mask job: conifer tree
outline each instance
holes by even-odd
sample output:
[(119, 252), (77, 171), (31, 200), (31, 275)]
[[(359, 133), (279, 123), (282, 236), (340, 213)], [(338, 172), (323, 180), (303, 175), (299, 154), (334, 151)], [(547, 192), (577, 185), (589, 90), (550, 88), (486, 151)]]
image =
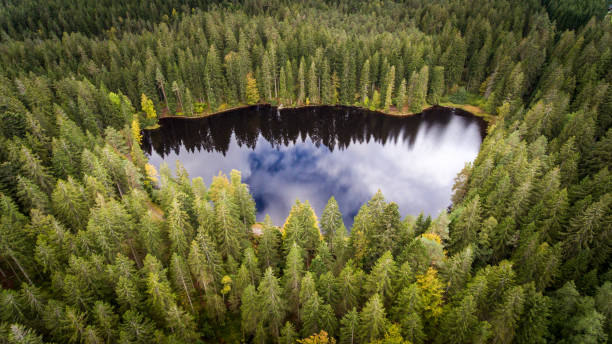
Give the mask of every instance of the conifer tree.
[(284, 296), (288, 304), (288, 311), (295, 314), (299, 314), (299, 301), (300, 289), (304, 264), (300, 247), (294, 243), (286, 257), (285, 267), (283, 273), (283, 278)]
[(349, 264), (347, 264), (342, 270), (337, 279), (337, 286), (338, 294), (342, 296), (338, 305), (338, 310), (341, 315), (347, 312), (351, 309), (357, 307), (358, 303), (361, 299), (361, 289), (362, 277), (358, 271)]
[(338, 203), (332, 195), (326, 205), (323, 211), (320, 222), (321, 224), (321, 229), (324, 234), (327, 241), (330, 245), (330, 249), (334, 250), (333, 249), (332, 239), (340, 228), (344, 226), (343, 222), (342, 215), (339, 210)]
[(84, 193), (84, 188), (75, 180), (72, 177), (68, 177), (67, 181), (59, 180), (52, 194), (52, 203), (55, 214), (57, 215), (59, 219), (76, 231), (84, 228), (88, 211), (87, 203)]
[(403, 112), (403, 109), (406, 103), (406, 91), (407, 93), (406, 84), (406, 80), (402, 78), (400, 85), (400, 86), (397, 92), (396, 99), (395, 101), (398, 112)]
[(284, 66), (282, 66), (279, 73), (279, 93), (280, 99), (283, 103), (284, 102), (291, 98), (290, 97), (288, 93), (287, 78), (286, 72)]
[(305, 102), (306, 98), (306, 92), (305, 67), (305, 62), (303, 56), (300, 60), (298, 68), (297, 77), (297, 101), (299, 104), (303, 104)]
[(414, 113), (420, 113), (424, 107), (427, 94), (429, 77), (429, 71), (428, 66), (423, 66), (419, 72), (412, 75), (410, 81), (410, 88), (409, 86), (410, 94), (409, 98), (410, 100), (410, 111)]
[(262, 231), (262, 235), (261, 235), (257, 252), (259, 261), (263, 270), (267, 269), (269, 267), (275, 269), (279, 266), (280, 260), (280, 256), (279, 254), (280, 250), (281, 234), (278, 229), (270, 224), (271, 220), (267, 215)]
[(445, 71), (443, 66), (436, 66), (432, 69), (430, 85), (428, 95), (428, 102), (435, 105), (440, 103), (442, 95), (443, 95), (445, 87), (444, 79)]
[(321, 66), (320, 79), (320, 86), (321, 104), (333, 104), (334, 92), (332, 89), (332, 81), (329, 62), (326, 58), (324, 58)]
[(255, 288), (251, 283), (243, 290), (241, 298), (242, 302), (240, 308), (241, 312), (241, 326), (243, 331), (249, 334), (254, 335), (260, 320), (260, 312), (258, 299), (257, 292)]
[(366, 59), (363, 66), (361, 71), (360, 86), (361, 101), (365, 106), (366, 99), (367, 99), (369, 95), (370, 83), (370, 63), (369, 59)]
[(320, 103), (320, 98), (319, 87), (316, 68), (314, 60), (313, 60), (308, 71), (308, 97), (312, 103)]
[(193, 301), (192, 299), (195, 291), (190, 271), (184, 258), (176, 253), (173, 253), (170, 262), (170, 273), (174, 288), (180, 291), (179, 295), (182, 299), (184, 306), (191, 310), (191, 312), (195, 312)]
[(288, 252), (293, 244), (296, 244), (304, 250), (310, 260), (321, 239), (321, 237), (317, 223), (316, 216), (308, 201), (303, 203), (297, 200), (295, 205), (293, 206), (283, 227), (284, 233), (284, 239), (283, 246), (285, 252)]
[(395, 292), (393, 282), (396, 278), (397, 268), (393, 257), (389, 251), (387, 251), (377, 260), (368, 277), (365, 285), (365, 289), (368, 295), (379, 294), (384, 301), (390, 303), (394, 298)]
[(259, 310), (261, 311), (262, 320), (268, 327), (273, 338), (279, 338), (280, 332), (285, 315), (286, 304), (282, 297), (282, 290), (278, 280), (273, 273), (272, 268), (268, 268), (266, 271), (258, 288), (258, 298), (260, 306)]
[(451, 247), (458, 251), (463, 249), (468, 243), (472, 242), (476, 239), (478, 227), (481, 219), (480, 200), (478, 195), (462, 209), (456, 212), (460, 212), (453, 224), (452, 229), (450, 232), (451, 242)]
[(374, 294), (366, 303), (359, 315), (359, 322), (358, 331), (360, 342), (369, 343), (383, 336), (387, 324), (386, 313), (382, 300), (379, 294)]
[(238, 259), (240, 255), (240, 251), (245, 235), (244, 231), (240, 230), (240, 223), (236, 215), (237, 210), (235, 204), (226, 190), (222, 190), (219, 195), (219, 198), (215, 206), (215, 212), (217, 228), (216, 229), (216, 237), (220, 253), (221, 253), (224, 258), (231, 256), (235, 259)]
[(388, 111), (391, 105), (392, 105), (394, 88), (395, 82), (395, 66), (392, 66), (389, 71), (385, 79), (385, 80), (387, 84), (385, 88), (384, 103), (384, 109)]

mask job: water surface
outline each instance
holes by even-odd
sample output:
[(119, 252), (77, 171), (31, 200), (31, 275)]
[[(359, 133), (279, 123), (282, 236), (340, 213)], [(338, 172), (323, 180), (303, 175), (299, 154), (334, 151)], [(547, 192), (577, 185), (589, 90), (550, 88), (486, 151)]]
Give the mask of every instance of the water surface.
[(282, 225), (296, 199), (308, 200), (319, 217), (328, 199), (333, 195), (338, 202), (346, 225), (350, 226), (361, 205), (368, 201), (379, 188), (387, 200), (396, 202), (403, 216), (422, 212), (434, 216), (450, 205), (451, 190), (454, 178), (467, 162), (476, 158), (487, 125), (481, 119), (461, 110), (436, 107), (411, 117), (394, 117), (349, 107), (317, 107), (278, 110), (267, 105), (243, 109), (195, 120), (168, 118), (160, 120), (161, 128), (145, 132), (143, 144), (151, 163), (158, 168), (164, 160), (172, 167), (178, 158), (192, 177), (201, 176), (207, 184), (221, 171), (228, 175), (232, 169), (240, 170), (256, 202), (258, 221), (269, 214), (275, 224)]

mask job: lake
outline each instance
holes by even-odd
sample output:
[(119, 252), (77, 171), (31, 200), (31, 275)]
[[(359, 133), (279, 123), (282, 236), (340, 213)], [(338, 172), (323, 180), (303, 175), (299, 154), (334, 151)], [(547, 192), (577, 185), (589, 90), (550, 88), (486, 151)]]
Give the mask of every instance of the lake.
[(160, 120), (160, 128), (144, 132), (143, 147), (149, 158), (149, 162), (158, 168), (164, 160), (173, 169), (176, 159), (180, 160), (192, 178), (201, 176), (208, 185), (220, 171), (228, 175), (232, 169), (240, 170), (256, 202), (258, 222), (268, 213), (275, 224), (282, 225), (296, 199), (309, 201), (318, 217), (331, 195), (336, 198), (348, 229), (360, 207), (380, 189), (388, 201), (396, 202), (402, 215), (417, 215), (421, 212), (435, 216), (450, 205), (453, 179), (468, 161), (473, 161), (477, 155), (486, 130), (486, 122), (462, 110), (435, 106), (417, 115), (405, 117), (390, 116), (352, 107), (325, 106), (296, 109), (279, 109), (261, 105), (197, 119), (167, 118)]

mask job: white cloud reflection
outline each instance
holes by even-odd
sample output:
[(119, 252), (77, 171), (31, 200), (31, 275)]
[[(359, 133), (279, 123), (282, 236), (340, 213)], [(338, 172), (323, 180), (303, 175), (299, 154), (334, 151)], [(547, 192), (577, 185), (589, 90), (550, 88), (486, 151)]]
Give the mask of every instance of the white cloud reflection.
[(240, 170), (257, 203), (259, 221), (268, 213), (276, 224), (282, 224), (295, 200), (309, 200), (319, 217), (329, 197), (333, 195), (337, 200), (348, 226), (352, 222), (352, 218), (363, 203), (367, 202), (378, 189), (382, 191), (386, 199), (398, 203), (402, 215), (415, 215), (422, 211), (434, 216), (449, 205), (453, 180), (466, 161), (472, 161), (477, 155), (481, 139), (479, 126), (465, 117), (454, 116), (446, 124), (421, 125), (411, 145), (401, 134), (397, 140), (388, 140), (384, 145), (371, 139), (369, 143), (353, 143), (343, 150), (336, 149), (332, 152), (323, 145), (316, 147), (309, 139), (285, 146), (275, 148), (259, 135), (255, 151), (243, 146), (239, 147), (233, 134), (229, 148), (225, 155), (215, 151), (211, 152), (203, 151), (189, 152), (182, 146), (178, 155), (173, 151), (163, 158), (153, 150), (149, 161), (157, 167), (165, 160), (172, 168), (178, 157), (192, 177), (202, 176), (207, 184), (221, 171), (227, 174), (233, 169)]

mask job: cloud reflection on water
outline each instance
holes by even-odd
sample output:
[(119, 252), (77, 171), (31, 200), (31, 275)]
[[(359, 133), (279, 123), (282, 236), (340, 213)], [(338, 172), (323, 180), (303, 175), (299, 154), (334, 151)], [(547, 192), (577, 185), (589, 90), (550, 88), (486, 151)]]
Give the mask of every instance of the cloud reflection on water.
[[(276, 224), (282, 224), (295, 200), (309, 200), (319, 217), (329, 197), (333, 195), (337, 199), (346, 224), (350, 226), (359, 208), (380, 188), (387, 200), (397, 202), (402, 215), (415, 215), (422, 211), (435, 216), (449, 205), (453, 180), (466, 161), (472, 161), (477, 155), (482, 138), (483, 123), (477, 118), (455, 115), (445, 110), (406, 120), (400, 125), (397, 118), (377, 118), (372, 122), (367, 118), (354, 127), (347, 144), (346, 125), (350, 120), (334, 118), (332, 122), (344, 128), (326, 136), (324, 123), (316, 122), (329, 114), (306, 115), (316, 117), (304, 133), (293, 132), (294, 137), (281, 132), (276, 138), (264, 138), (265, 128), (248, 128), (246, 133), (235, 127), (229, 130), (229, 140), (223, 139), (223, 149), (203, 149), (199, 146), (188, 148), (187, 138), (172, 144), (173, 149), (149, 148), (151, 163), (157, 167), (165, 160), (171, 167), (178, 158), (192, 177), (201, 176), (208, 183), (221, 171), (227, 174), (233, 169), (240, 170), (256, 201), (259, 221), (268, 213)], [(164, 137), (147, 137), (153, 147)], [(238, 141), (238, 137), (251, 136), (248, 145)], [(331, 140), (340, 141), (345, 134), (345, 145), (329, 144)], [(364, 140), (359, 130), (373, 131)], [(259, 125), (263, 127), (266, 119), (259, 118)], [(258, 113), (262, 116), (275, 116), (275, 114)], [(173, 132), (175, 138), (182, 133)], [(382, 116), (373, 114), (361, 116)], [(284, 141), (289, 144), (277, 144)]]

